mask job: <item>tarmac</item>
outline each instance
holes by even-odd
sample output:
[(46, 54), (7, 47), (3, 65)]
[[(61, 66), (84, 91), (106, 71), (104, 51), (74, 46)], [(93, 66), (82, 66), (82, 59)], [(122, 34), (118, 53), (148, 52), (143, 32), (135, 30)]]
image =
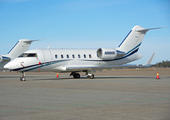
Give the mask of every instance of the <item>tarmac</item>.
[[(26, 73), (26, 81), (19, 81), (19, 73), (13, 72), (0, 72), (0, 120), (26, 120), (35, 119), (48, 120), (46, 119), (55, 120), (122, 120), (170, 120), (170, 69), (128, 69), (124, 69), (120, 70), (115, 70), (99, 72), (95, 73), (95, 79), (87, 79), (83, 72), (80, 79), (74, 79), (68, 75), (71, 73), (59, 74), (59, 78), (56, 78), (56, 73)], [(160, 79), (156, 79), (157, 72), (159, 71)]]

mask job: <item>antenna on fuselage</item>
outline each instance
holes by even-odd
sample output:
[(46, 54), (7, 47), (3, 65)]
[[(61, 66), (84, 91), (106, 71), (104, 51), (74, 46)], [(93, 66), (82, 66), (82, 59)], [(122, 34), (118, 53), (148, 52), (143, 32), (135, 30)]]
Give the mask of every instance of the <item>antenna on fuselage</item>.
[(46, 48), (49, 49), (51, 47), (49, 46)]

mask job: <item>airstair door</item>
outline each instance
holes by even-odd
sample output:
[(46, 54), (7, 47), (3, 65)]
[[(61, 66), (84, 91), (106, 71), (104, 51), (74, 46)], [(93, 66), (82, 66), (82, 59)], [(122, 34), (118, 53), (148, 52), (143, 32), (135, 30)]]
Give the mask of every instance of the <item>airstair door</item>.
[(43, 55), (44, 55), (44, 59), (43, 64), (44, 62), (43, 67), (44, 65), (42, 72), (43, 70), (47, 71), (51, 69), (52, 57), (51, 51), (48, 49), (42, 49)]

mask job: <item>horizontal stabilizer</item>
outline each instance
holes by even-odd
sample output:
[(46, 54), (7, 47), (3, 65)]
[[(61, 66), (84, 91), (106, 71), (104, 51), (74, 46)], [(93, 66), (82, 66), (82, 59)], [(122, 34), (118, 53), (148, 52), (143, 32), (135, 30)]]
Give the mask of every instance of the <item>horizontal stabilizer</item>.
[(40, 41), (45, 39), (37, 39), (33, 40), (25, 39), (20, 39), (19, 41), (27, 42)]
[(158, 29), (165, 28), (167, 27), (158, 27), (156, 28), (143, 29), (136, 29), (137, 32), (139, 32), (151, 30)]

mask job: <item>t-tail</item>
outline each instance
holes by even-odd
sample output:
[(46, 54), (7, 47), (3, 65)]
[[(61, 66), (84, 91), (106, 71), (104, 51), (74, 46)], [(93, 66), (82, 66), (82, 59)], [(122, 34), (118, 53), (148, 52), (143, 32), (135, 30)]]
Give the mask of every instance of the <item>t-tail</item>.
[(22, 54), (23, 52), (27, 51), (30, 45), (33, 41), (40, 41), (38, 40), (34, 40), (24, 39), (20, 39), (8, 53), (6, 56), (11, 58), (15, 58)]
[(16, 58), (24, 52), (27, 51), (30, 45), (33, 41), (40, 41), (38, 40), (32, 40), (24, 39), (20, 39), (9, 52), (5, 55), (0, 55), (0, 70), (4, 70), (4, 67), (3, 67), (6, 63), (15, 58)]
[(140, 26), (137, 25), (132, 28), (132, 29), (121, 43), (118, 47), (117, 50), (121, 51), (126, 53), (126, 55), (130, 55), (136, 53), (139, 49), (140, 46), (147, 31), (155, 29), (159, 29), (164, 27), (153, 28), (147, 29), (146, 29)]

